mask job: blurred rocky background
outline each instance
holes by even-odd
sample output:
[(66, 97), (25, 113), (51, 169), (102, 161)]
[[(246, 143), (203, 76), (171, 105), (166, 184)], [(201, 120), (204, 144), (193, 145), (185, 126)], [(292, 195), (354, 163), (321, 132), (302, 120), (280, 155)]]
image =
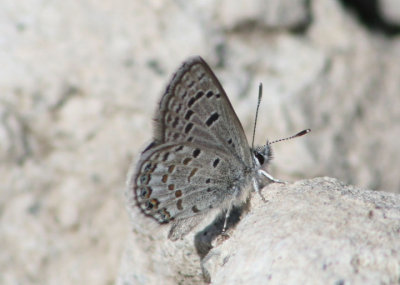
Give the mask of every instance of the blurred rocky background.
[(246, 131), (247, 137), (251, 137), (259, 82), (264, 83), (264, 96), (261, 106), (255, 142), (262, 144), (268, 139), (285, 137), (305, 128), (311, 128), (312, 132), (305, 137), (273, 146), (275, 157), (270, 171), (275, 177), (289, 181), (320, 176), (330, 176), (362, 188), (399, 193), (400, 189), (400, 36), (400, 2), (396, 0), (303, 0), (197, 1), (171, 0), (129, 1), (123, 0), (107, 1), (21, 1), (3, 0), (0, 6), (0, 284), (113, 284), (117, 278), (125, 242), (131, 231), (123, 194), (126, 173), (132, 160), (151, 137), (152, 119), (157, 102), (176, 68), (189, 56), (201, 55), (211, 66), (223, 85)]

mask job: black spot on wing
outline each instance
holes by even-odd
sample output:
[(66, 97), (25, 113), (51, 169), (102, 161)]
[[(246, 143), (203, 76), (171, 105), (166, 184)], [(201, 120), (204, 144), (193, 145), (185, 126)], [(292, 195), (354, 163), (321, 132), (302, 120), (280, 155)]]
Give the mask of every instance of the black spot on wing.
[(219, 116), (220, 115), (216, 112), (214, 112), (207, 120), (206, 122), (205, 122), (208, 127), (209, 127), (218, 120)]
[(193, 157), (196, 158), (198, 157), (201, 152), (201, 150), (197, 148), (193, 151)]
[(194, 112), (193, 111), (189, 109), (186, 113), (185, 115), (185, 119), (188, 120), (189, 120), (191, 116), (192, 116)]
[(188, 123), (185, 127), (184, 133), (185, 131), (186, 135), (189, 131), (190, 133), (191, 128), (192, 130), (193, 124), (194, 123)]

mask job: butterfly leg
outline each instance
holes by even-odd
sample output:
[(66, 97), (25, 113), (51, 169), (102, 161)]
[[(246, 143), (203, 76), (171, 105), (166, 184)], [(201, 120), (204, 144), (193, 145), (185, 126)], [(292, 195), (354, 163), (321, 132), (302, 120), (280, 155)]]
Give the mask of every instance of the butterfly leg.
[(288, 182), (282, 181), (280, 180), (275, 178), (270, 174), (267, 172), (263, 170), (258, 170), (259, 172), (260, 173), (270, 180), (271, 181), (277, 183), (284, 183), (284, 184)]
[(232, 208), (232, 204), (231, 203), (225, 214), (225, 218), (223, 227), (222, 231), (222, 235), (226, 235), (226, 232), (227, 222), (229, 218), (230, 213)]
[(263, 195), (262, 194), (259, 188), (259, 186), (256, 179), (254, 177), (253, 180), (253, 185), (255, 192), (256, 192), (260, 195), (261, 199), (265, 202), (267, 202), (267, 201)]
[[(222, 231), (222, 235), (224, 235), (229, 236), (226, 233), (227, 224), (231, 211), (232, 211), (233, 203), (230, 203), (230, 204), (225, 214), (225, 218)], [(235, 198), (238, 193), (239, 191), (239, 188), (235, 186), (233, 197), (234, 196)]]

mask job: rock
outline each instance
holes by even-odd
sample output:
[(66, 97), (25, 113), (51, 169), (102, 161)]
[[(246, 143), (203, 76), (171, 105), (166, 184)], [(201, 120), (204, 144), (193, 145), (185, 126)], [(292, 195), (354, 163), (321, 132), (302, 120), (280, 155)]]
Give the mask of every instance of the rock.
[[(0, 232), (0, 284), (110, 284), (115, 280), (124, 243), (130, 226), (124, 206), (123, 188), (126, 174), (132, 159), (151, 137), (152, 119), (157, 103), (172, 74), (184, 59), (197, 54), (205, 58), (222, 83), (244, 127), (247, 137), (251, 139), (259, 82), (264, 83), (264, 95), (261, 104), (256, 136), (256, 144), (290, 135), (302, 129), (311, 128), (313, 132), (306, 137), (275, 145), (271, 171), (275, 177), (290, 181), (328, 175), (361, 188), (400, 192), (400, 153), (398, 149), (400, 100), (400, 64), (400, 42), (395, 28), (390, 38), (371, 31), (338, 1), (276, 0), (265, 1), (253, 0), (233, 4), (229, 1), (120, 1), (98, 1), (94, 4), (78, 1), (27, 1), (0, 1), (1, 18), (0, 57)], [(199, 235), (167, 246), (162, 253), (147, 261), (148, 255), (164, 244), (166, 235), (150, 222), (138, 218), (132, 235), (139, 245), (151, 235), (154, 242), (147, 241), (146, 247), (136, 248), (130, 257), (147, 263), (137, 263), (134, 278), (158, 279), (141, 273), (156, 269), (172, 283), (177, 280), (203, 282), (195, 248), (203, 255), (207, 253), (214, 235)], [(218, 279), (210, 264), (219, 260), (209, 255), (205, 264), (214, 280)], [(175, 274), (186, 265), (191, 265), (185, 276)], [(392, 2), (389, 11), (396, 12)]]
[(196, 236), (205, 235), (204, 231), (190, 234), (182, 240), (174, 243), (166, 239), (166, 231), (148, 226), (147, 218), (138, 213), (134, 214), (135, 223), (134, 230), (124, 257), (118, 284), (201, 284), (201, 266), (206, 277), (214, 284), (311, 284), (359, 284), (367, 282), (375, 284), (394, 284), (399, 280), (400, 254), (400, 196), (392, 193), (372, 191), (351, 186), (332, 178), (325, 177), (299, 181), (288, 185), (271, 184), (262, 190), (268, 202), (264, 203), (257, 194), (253, 194), (250, 208), (247, 213), (243, 213), (240, 221), (228, 231), (230, 238), (221, 240), (220, 236), (212, 241), (213, 247), (205, 256), (201, 262), (195, 251)]
[(394, 25), (400, 26), (400, 5), (399, 1), (393, 0), (381, 0), (379, 1), (380, 5), (380, 11), (386, 21)]
[(219, 21), (221, 21), (221, 26), (229, 29), (236, 28), (250, 24), (255, 24), (268, 29), (296, 29), (305, 25), (308, 24), (310, 15), (309, 6), (306, 1), (302, 0), (290, 1), (282, 1), (276, 0), (268, 1), (256, 0), (246, 1), (245, 5), (232, 5), (232, 2), (228, 1), (220, 1), (218, 4), (216, 9)]

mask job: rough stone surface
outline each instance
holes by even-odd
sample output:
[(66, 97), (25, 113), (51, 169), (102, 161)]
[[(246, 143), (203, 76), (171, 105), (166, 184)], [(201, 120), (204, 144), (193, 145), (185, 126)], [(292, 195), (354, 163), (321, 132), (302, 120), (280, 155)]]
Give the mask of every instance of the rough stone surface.
[(241, 5), (232, 5), (232, 2), (228, 0), (219, 1), (217, 12), (217, 19), (221, 21), (222, 27), (229, 29), (239, 28), (248, 25), (257, 25), (271, 30), (274, 29), (298, 29), (305, 25), (309, 22), (309, 6), (305, 0), (283, 0), (285, 1), (273, 0), (268, 1), (256, 0), (247, 1)]
[(390, 23), (395, 25), (400, 26), (400, 2), (395, 0), (381, 0), (379, 1), (382, 14), (385, 20)]
[(272, 184), (263, 189), (263, 193), (268, 202), (264, 203), (257, 194), (253, 194), (250, 208), (236, 225), (228, 230), (229, 238), (221, 241), (220, 236), (211, 242), (213, 246), (201, 263), (194, 249), (199, 237), (210, 233), (206, 231), (192, 234), (180, 241), (172, 242), (166, 239), (166, 232), (162, 230), (151, 230), (146, 218), (137, 213), (133, 215), (135, 222), (135, 232), (130, 238), (118, 284), (201, 284), (201, 264), (206, 277), (214, 284), (386, 284), (396, 284), (400, 279), (400, 196), (394, 193), (371, 191), (344, 184), (338, 180), (326, 177), (300, 181), (288, 185)]
[[(151, 120), (157, 102), (173, 72), (186, 57), (198, 54), (205, 58), (220, 79), (249, 137), (251, 136), (259, 81), (264, 83), (264, 97), (260, 110), (256, 143), (287, 136), (305, 128), (312, 128), (312, 133), (306, 137), (273, 146), (275, 157), (270, 169), (275, 177), (290, 181), (327, 175), (366, 189), (400, 192), (400, 152), (398, 146), (400, 111), (400, 64), (400, 43), (398, 33), (385, 38), (378, 32), (371, 32), (338, 1), (243, 1), (239, 4), (226, 1), (41, 1), (18, 1), (4, 0), (0, 5), (0, 284), (111, 284), (117, 278), (121, 256), (130, 227), (123, 194), (125, 177), (132, 159), (150, 138)], [(136, 249), (131, 256), (142, 256), (166, 241), (158, 226), (146, 223), (134, 229), (134, 239), (143, 239), (154, 233), (154, 243), (147, 249)], [(135, 257), (137, 276), (142, 276), (141, 269), (155, 269), (167, 272), (171, 282), (176, 281), (175, 271), (166, 260), (162, 264), (155, 260), (142, 264)], [(181, 245), (180, 255), (192, 261), (193, 241)], [(192, 267), (184, 273), (198, 278), (198, 260), (188, 262)], [(176, 255), (176, 250), (166, 247), (164, 256)], [(178, 262), (173, 268), (181, 268)]]

